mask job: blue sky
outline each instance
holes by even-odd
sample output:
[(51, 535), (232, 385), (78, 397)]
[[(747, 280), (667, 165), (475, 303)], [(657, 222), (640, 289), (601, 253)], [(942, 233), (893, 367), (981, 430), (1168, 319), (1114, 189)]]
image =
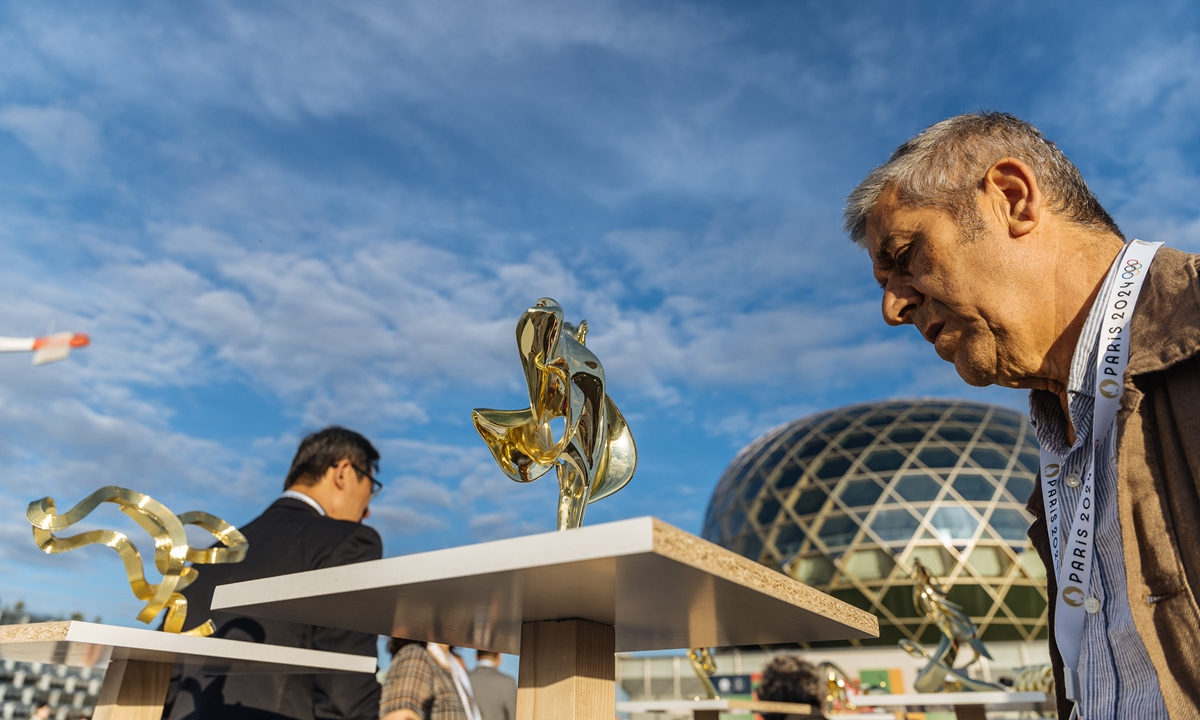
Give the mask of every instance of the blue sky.
[[(1073, 158), (1127, 234), (1200, 251), (1200, 28), (1193, 4), (693, 2), (294, 2), (0, 4), (0, 335), (70, 329), (89, 332), (95, 344), (64, 363), (33, 369), (27, 356), (0, 356), (0, 601), (131, 624), (138, 608), (114, 554), (95, 548), (47, 558), (36, 551), (23, 518), (27, 502), (48, 494), (66, 507), (105, 483), (148, 492), (178, 512), (200, 508), (244, 524), (272, 500), (300, 436), (335, 421), (364, 432), (381, 447), (386, 491), (372, 508), (388, 556), (553, 528), (555, 489), (549, 479), (521, 487), (501, 476), (469, 423), (472, 407), (516, 408), (526, 404), (513, 336), (515, 320), (537, 298), (550, 295), (592, 326), (587, 343), (605, 364), (611, 393), (630, 420), (642, 457), (628, 489), (588, 510), (589, 522), (651, 514), (697, 532), (709, 493), (735, 451), (766, 428), (827, 406), (884, 397), (942, 394), (1024, 406), (1020, 392), (967, 388), (913, 330), (884, 326), (867, 258), (840, 233), (841, 199), (898, 144), (930, 123), (965, 110), (1002, 109), (1034, 121)], [(114, 509), (97, 523), (121, 527)]]

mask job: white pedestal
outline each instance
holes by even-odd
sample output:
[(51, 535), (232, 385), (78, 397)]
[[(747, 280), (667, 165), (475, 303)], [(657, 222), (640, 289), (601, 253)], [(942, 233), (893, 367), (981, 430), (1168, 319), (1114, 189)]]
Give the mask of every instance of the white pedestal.
[(160, 718), (172, 667), (177, 661), (185, 663), (191, 671), (216, 674), (254, 673), (293, 674), (336, 672), (375, 672), (376, 658), (177, 634), (75, 621), (64, 621), (0, 626), (0, 659), (88, 667), (107, 668), (93, 720), (156, 720)]
[[(522, 655), (518, 715), (524, 720), (612, 719), (615, 674), (612, 652), (694, 647), (768, 644), (873, 637), (878, 635), (877, 618), (773, 570), (655, 519), (648, 517), (221, 586), (215, 590), (212, 607), (232, 612)], [(579, 689), (578, 677), (591, 677), (603, 683), (575, 693), (567, 707), (563, 682)], [(551, 666), (576, 668), (567, 674), (550, 672)], [(588, 698), (608, 696), (603, 709)], [(553, 664), (542, 661), (546, 652), (560, 658)]]

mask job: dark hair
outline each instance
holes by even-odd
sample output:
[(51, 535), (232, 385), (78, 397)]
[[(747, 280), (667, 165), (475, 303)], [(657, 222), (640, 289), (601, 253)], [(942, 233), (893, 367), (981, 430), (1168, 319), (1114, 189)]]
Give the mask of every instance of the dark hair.
[(312, 485), (318, 482), (327, 469), (346, 459), (360, 472), (370, 470), (374, 475), (378, 470), (380, 455), (371, 443), (361, 434), (339, 426), (331, 426), (306, 436), (300, 443), (284, 484), (285, 490), (297, 484)]
[[(757, 694), (759, 699), (765, 701), (799, 703), (811, 705), (814, 716), (820, 713), (822, 704), (821, 678), (816, 667), (794, 655), (782, 655), (774, 657), (763, 670)], [(782, 720), (786, 715), (774, 713), (767, 713), (763, 715), (764, 720)]]

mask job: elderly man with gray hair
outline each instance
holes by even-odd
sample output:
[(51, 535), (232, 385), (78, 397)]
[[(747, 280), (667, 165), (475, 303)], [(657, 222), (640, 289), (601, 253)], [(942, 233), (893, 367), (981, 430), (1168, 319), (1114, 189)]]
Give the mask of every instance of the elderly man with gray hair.
[(1030, 418), (1043, 452), (1040, 479), (1027, 505), (1035, 520), (1028, 535), (1047, 569), (1051, 635), (1060, 718), (1200, 718), (1200, 334), (1200, 258), (1149, 242), (1128, 241), (1063, 153), (1030, 124), (1004, 113), (977, 113), (938, 122), (898, 148), (886, 163), (872, 171), (848, 198), (844, 219), (852, 240), (869, 251), (888, 325), (913, 324), (968, 384), (1030, 389)]

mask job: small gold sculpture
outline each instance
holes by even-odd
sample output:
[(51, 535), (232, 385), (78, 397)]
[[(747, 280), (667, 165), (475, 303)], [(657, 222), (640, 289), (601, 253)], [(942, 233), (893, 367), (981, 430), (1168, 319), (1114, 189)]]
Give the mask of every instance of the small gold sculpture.
[(1040, 664), (1022, 667), (1017, 670), (1017, 675), (1012, 689), (1016, 692), (1044, 691), (1048, 696), (1053, 697), (1055, 693), (1055, 681), (1052, 664)]
[(842, 712), (856, 709), (857, 707), (853, 702), (849, 693), (849, 688), (859, 689), (859, 682), (850, 679), (846, 672), (839, 666), (832, 662), (826, 661), (819, 664), (818, 669), (825, 677), (827, 694), (826, 701), (826, 707), (835, 712)]
[[(65, 552), (93, 544), (107, 545), (120, 555), (132, 590), (137, 598), (148, 602), (136, 618), (149, 625), (164, 607), (167, 611), (163, 626), (165, 632), (180, 633), (186, 616), (187, 601), (178, 591), (193, 583), (198, 575), (197, 570), (183, 563), (211, 564), (240, 562), (245, 556), (248, 545), (246, 538), (233, 526), (208, 513), (193, 511), (175, 515), (160, 503), (144, 494), (113, 486), (107, 486), (96, 491), (65, 513), (58, 515), (54, 500), (49, 497), (30, 503), (26, 516), (33, 526), (33, 536), (39, 548), (49, 554)], [(126, 535), (118, 531), (98, 530), (63, 538), (54, 536), (52, 531), (61, 531), (82, 520), (103, 502), (112, 502), (150, 534), (155, 544), (155, 566), (164, 577), (159, 584), (146, 582), (140, 553)], [(184, 525), (197, 525), (210, 533), (225, 547), (197, 550), (189, 547)], [(215, 628), (209, 619), (203, 624), (182, 634), (210, 636)]]
[[(530, 408), (519, 410), (475, 409), (473, 423), (505, 474), (516, 482), (532, 482), (554, 468), (559, 479), (558, 530), (581, 527), (587, 505), (617, 492), (629, 482), (637, 466), (636, 448), (631, 432), (619, 410), (606, 393), (605, 373), (597, 357), (584, 346), (587, 330), (586, 320), (576, 326), (565, 321), (563, 308), (552, 299), (542, 298), (518, 320), (516, 338), (530, 398)], [(555, 438), (556, 424), (561, 428), (561, 436)]]
[[(991, 659), (990, 654), (979, 638), (977, 628), (959, 606), (947, 599), (948, 590), (935, 582), (928, 571), (915, 557), (912, 561), (914, 580), (913, 595), (914, 603), (938, 628), (943, 635), (932, 656), (920, 646), (908, 639), (900, 640), (899, 645), (912, 656), (929, 661), (914, 683), (914, 689), (923, 693), (947, 690), (962, 691), (986, 691), (1007, 690), (1002, 685), (969, 678), (965, 669), (981, 657)], [(955, 669), (954, 664), (964, 643), (973, 650), (975, 657), (961, 667)]]
[(717, 672), (717, 665), (710, 648), (691, 648), (688, 652), (688, 657), (695, 673), (705, 691), (708, 699), (720, 699), (717, 691), (710, 678)]

